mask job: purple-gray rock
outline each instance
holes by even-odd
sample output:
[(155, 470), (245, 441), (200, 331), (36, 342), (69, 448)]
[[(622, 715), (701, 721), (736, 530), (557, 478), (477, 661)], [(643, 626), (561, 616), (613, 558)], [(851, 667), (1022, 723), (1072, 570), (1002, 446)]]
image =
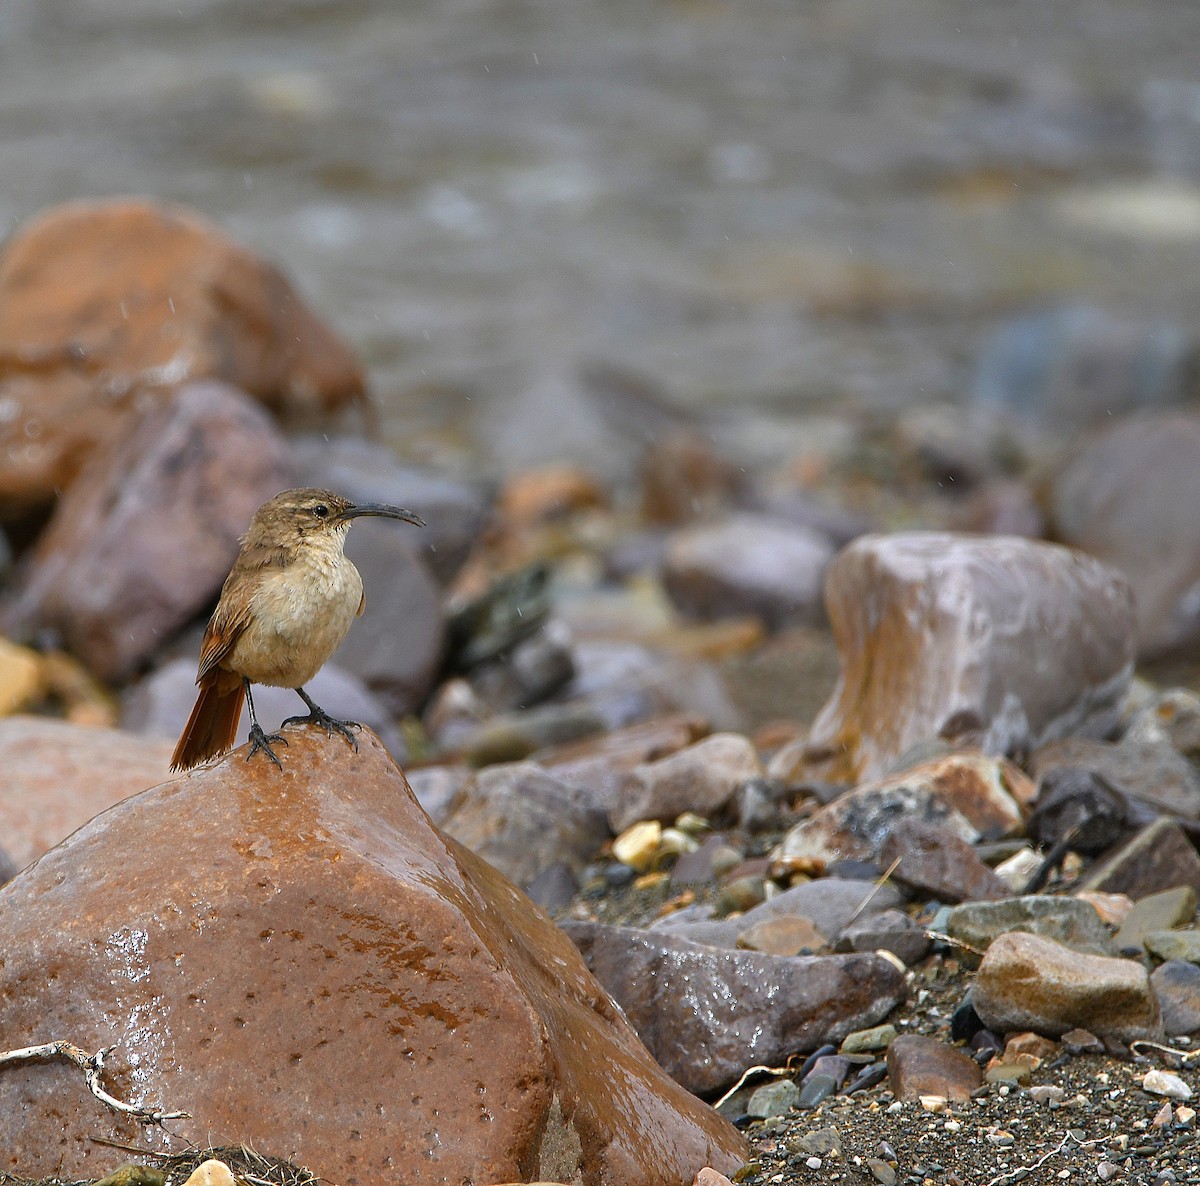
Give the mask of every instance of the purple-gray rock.
[[(196, 659), (175, 659), (128, 689), (122, 697), (120, 725), (123, 729), (143, 736), (173, 740), (180, 734), (197, 696), (195, 681), (198, 654)], [(373, 730), (393, 757), (402, 764), (407, 758), (407, 744), (388, 711), (357, 677), (331, 663), (322, 668), (305, 687), (313, 699), (336, 718), (355, 721)], [(291, 689), (256, 685), (253, 691), (256, 713), (266, 729), (272, 729), (286, 717), (305, 714), (305, 706)], [(249, 718), (244, 715), (244, 729), (249, 729)]]
[(1058, 473), (1050, 494), (1050, 513), (1056, 536), (1104, 561), (1127, 576), (1136, 596), (1138, 651), (1143, 655), (1163, 652), (1200, 637), (1200, 607), (1193, 593), (1200, 576), (1200, 522), (1192, 511), (1200, 498), (1200, 418), (1192, 414), (1169, 413), (1121, 421), (1084, 444)]
[(443, 830), (493, 865), (522, 888), (533, 883), (540, 874), (561, 860), (577, 873), (598, 850), (609, 834), (603, 814), (592, 806), (585, 792), (564, 783), (532, 761), (495, 765), (476, 772), (458, 792), (441, 825)]
[(951, 904), (1008, 897), (1011, 892), (1007, 884), (982, 862), (970, 844), (943, 828), (905, 818), (895, 825), (881, 848), (880, 861), (886, 868), (898, 861), (892, 876), (895, 881), (917, 894)]
[(897, 1100), (906, 1101), (929, 1095), (965, 1102), (982, 1083), (982, 1073), (978, 1064), (965, 1053), (933, 1038), (911, 1034), (897, 1037), (889, 1045), (886, 1058), (891, 1088)]
[(52, 635), (104, 680), (123, 681), (215, 597), (238, 551), (238, 540), (259, 505), (291, 484), (286, 446), (267, 413), (244, 393), (218, 382), (200, 382), (182, 388), (171, 402), (130, 418), (125, 430), (94, 454), (60, 500), (30, 559), (3, 627), (14, 636)]
[(843, 665), (836, 689), (814, 722), (806, 749), (809, 776), (850, 783), (884, 774), (910, 747), (937, 738), (973, 742), (989, 753), (1023, 752), (1047, 741), (1076, 733), (1103, 737), (1118, 720), (1121, 702), (1132, 673), (1134, 616), (1130, 586), (1118, 573), (1089, 556), (1058, 546), (1005, 536), (977, 537), (939, 531), (862, 536), (838, 554), (828, 571), (824, 596)]
[(697, 1093), (714, 1092), (734, 1081), (749, 1065), (781, 1066), (789, 1055), (843, 1039), (849, 1032), (879, 1023), (906, 995), (904, 975), (885, 957), (865, 954), (800, 957), (769, 956), (755, 952), (708, 948), (667, 933), (571, 921), (563, 927), (579, 948), (590, 970), (610, 992), (656, 1059), (678, 1083)]
[(1171, 960), (1162, 964), (1151, 976), (1151, 984), (1160, 1004), (1165, 1032), (1170, 1036), (1200, 1034), (1200, 966), (1181, 960)]
[(924, 929), (899, 910), (889, 909), (865, 914), (843, 929), (838, 949), (861, 952), (889, 950), (911, 968), (928, 954), (931, 942)]
[(827, 537), (810, 528), (748, 513), (738, 513), (711, 523), (680, 529), (669, 541), (664, 572), (664, 585), (675, 604), (686, 613), (702, 619), (747, 614), (758, 616), (770, 629), (822, 621), (821, 594), (823, 576), (835, 550)]
[(1072, 898), (1028, 895), (995, 901), (965, 903), (950, 911), (946, 924), (947, 934), (974, 949), (986, 949), (1001, 935), (1017, 932), (1036, 935), (1083, 952), (1106, 956), (1117, 954), (1111, 938), (1093, 907), (1085, 901)]
[(1124, 844), (1091, 869), (1081, 883), (1080, 889), (1109, 893), (1124, 893), (1135, 901), (1160, 891), (1187, 884), (1200, 893), (1200, 855), (1182, 828), (1171, 819), (1161, 818), (1141, 829)]

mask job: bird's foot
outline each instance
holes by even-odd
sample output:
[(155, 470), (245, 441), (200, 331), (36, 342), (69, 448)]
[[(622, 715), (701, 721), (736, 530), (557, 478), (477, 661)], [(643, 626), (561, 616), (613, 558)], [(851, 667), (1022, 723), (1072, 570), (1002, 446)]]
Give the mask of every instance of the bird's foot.
[(290, 743), (279, 733), (266, 734), (258, 724), (254, 723), (249, 731), (250, 749), (246, 756), (247, 762), (258, 752), (264, 752), (280, 771), (282, 771), (282, 765), (278, 757), (271, 747), (271, 742), (280, 743), (286, 746)]
[(356, 753), (358, 749), (357, 740), (354, 733), (363, 727), (358, 722), (334, 718), (315, 705), (307, 715), (290, 717), (281, 722), (284, 727), (293, 724), (312, 724), (323, 728), (329, 737), (335, 732), (343, 736), (351, 745)]

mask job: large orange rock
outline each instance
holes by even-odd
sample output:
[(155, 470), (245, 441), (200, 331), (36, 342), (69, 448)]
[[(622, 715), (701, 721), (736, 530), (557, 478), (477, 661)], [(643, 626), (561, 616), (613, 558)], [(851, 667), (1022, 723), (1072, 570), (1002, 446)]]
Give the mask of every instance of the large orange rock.
[(291, 420), (311, 420), (365, 398), (362, 372), (346, 346), (305, 307), (286, 278), (278, 270), (188, 209), (133, 200), (109, 200), (56, 206), (17, 231), (0, 252), (0, 401), (9, 412), (0, 422), (0, 517), (12, 517), (46, 502), (69, 483), (95, 444), (112, 436), (125, 410), (163, 399), (187, 380), (216, 377), (243, 389)]
[(77, 1071), (51, 1062), (0, 1069), (0, 1170), (86, 1178), (112, 1162), (99, 1137), (161, 1151), (181, 1143), (240, 1144), (293, 1159), (337, 1186), (553, 1180), (599, 1186), (686, 1185), (704, 1164), (731, 1172), (746, 1152), (737, 1130), (661, 1072), (563, 933), (496, 871), (437, 831), (414, 801), (403, 775), (371, 733), (360, 734), (358, 753), (313, 729), (291, 729), (281, 771), (238, 750), (222, 762), (127, 800), (90, 823), (0, 891), (0, 1032), (9, 1046), (65, 1037), (88, 1049), (116, 1045), (105, 1080), (118, 1097), (190, 1112), (168, 1134), (117, 1118), (84, 1090)]
[(1004, 536), (972, 536), (942, 531), (861, 536), (838, 554), (826, 575), (826, 605), (842, 662), (837, 687), (814, 722), (804, 755), (808, 775), (846, 783), (882, 776), (912, 747), (937, 738), (973, 742), (989, 754), (1013, 754), (1068, 735), (1104, 736), (1118, 721), (1121, 701), (1133, 671), (1135, 614), (1129, 585), (1118, 573), (1091, 557), (1059, 546)]

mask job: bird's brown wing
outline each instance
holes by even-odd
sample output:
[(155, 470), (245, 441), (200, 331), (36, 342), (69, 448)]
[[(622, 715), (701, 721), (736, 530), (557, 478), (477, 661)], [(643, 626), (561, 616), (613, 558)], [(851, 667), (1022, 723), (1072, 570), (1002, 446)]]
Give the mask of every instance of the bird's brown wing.
[(221, 663), (248, 625), (250, 618), (249, 599), (237, 599), (236, 608), (230, 608), (230, 601), (223, 596), (206, 629), (203, 640), (196, 682), (198, 684)]

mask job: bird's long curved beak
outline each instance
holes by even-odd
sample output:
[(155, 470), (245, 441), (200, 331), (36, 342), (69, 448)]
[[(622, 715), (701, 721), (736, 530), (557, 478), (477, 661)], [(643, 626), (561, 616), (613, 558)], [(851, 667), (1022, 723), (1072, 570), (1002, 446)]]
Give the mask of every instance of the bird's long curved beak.
[(372, 503), (365, 503), (350, 506), (337, 517), (344, 521), (359, 517), (371, 516), (391, 518), (407, 522), (421, 527), (426, 525), (424, 520), (410, 511), (386, 504)]

